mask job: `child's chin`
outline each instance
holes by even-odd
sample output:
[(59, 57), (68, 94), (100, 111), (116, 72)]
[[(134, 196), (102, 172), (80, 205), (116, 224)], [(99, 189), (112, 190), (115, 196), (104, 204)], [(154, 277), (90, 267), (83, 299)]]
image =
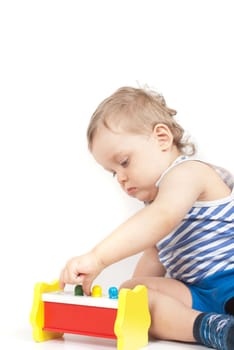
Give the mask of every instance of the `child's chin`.
[(138, 200), (145, 203), (153, 201), (152, 200), (152, 199), (148, 192), (144, 191), (146, 192), (142, 191), (141, 192), (139, 191), (135, 193), (130, 195), (129, 196)]
[(137, 196), (133, 197), (140, 201), (146, 203), (149, 201), (149, 200), (147, 196), (142, 196), (138, 195), (140, 196), (135, 195)]

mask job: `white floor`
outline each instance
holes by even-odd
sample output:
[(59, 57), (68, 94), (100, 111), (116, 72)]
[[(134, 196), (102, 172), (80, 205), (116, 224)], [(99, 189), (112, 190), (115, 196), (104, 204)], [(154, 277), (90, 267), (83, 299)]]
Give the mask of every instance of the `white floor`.
[[(1, 330), (0, 334), (1, 348), (5, 350), (11, 349), (14, 350), (70, 350), (87, 350), (85, 349), (94, 350), (116, 350), (116, 341), (112, 340), (92, 337), (87, 337), (76, 335), (65, 335), (63, 339), (56, 340), (52, 340), (41, 343), (35, 343), (32, 339), (31, 335), (31, 331), (28, 327), (28, 329), (19, 329), (8, 331)], [(146, 350), (150, 349), (161, 350), (203, 350), (207, 348), (198, 345), (192, 344), (188, 344), (172, 342), (160, 341), (150, 341), (147, 347), (143, 348)]]

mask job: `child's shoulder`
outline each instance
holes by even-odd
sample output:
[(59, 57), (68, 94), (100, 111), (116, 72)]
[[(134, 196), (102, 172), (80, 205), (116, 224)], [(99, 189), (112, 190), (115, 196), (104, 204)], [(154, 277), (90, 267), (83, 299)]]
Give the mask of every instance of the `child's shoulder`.
[[(190, 159), (188, 158), (184, 163), (178, 164), (181, 168), (181, 171), (185, 171), (192, 172), (191, 176), (197, 176), (201, 175), (203, 179), (206, 176), (208, 176), (208, 180), (212, 178), (221, 180), (223, 182), (231, 189), (233, 189), (234, 185), (234, 175), (228, 170), (220, 166), (215, 165), (200, 159)], [(179, 166), (178, 169), (180, 169)]]
[(214, 173), (215, 171), (209, 164), (199, 160), (185, 156), (180, 156), (172, 162), (172, 163), (161, 175), (159, 179), (156, 184), (157, 188), (165, 178), (173, 177), (177, 178), (181, 180), (185, 179), (188, 177), (195, 179), (195, 178), (198, 179), (201, 175), (204, 179), (204, 177), (207, 173), (207, 175)]
[(183, 180), (190, 178), (190, 180), (196, 182), (198, 181), (206, 183), (205, 182), (207, 178), (207, 181), (210, 177), (217, 176), (215, 169), (208, 164), (194, 159), (189, 159), (186, 161), (184, 161), (175, 165), (175, 166), (171, 168), (171, 171), (168, 171), (168, 175), (169, 175), (178, 179)]
[(191, 160), (182, 162), (178, 164), (171, 169), (171, 177), (179, 181), (183, 181), (188, 184), (195, 187), (200, 188), (201, 192), (197, 199), (199, 201), (212, 201), (224, 198), (228, 196), (233, 192), (234, 180), (233, 176), (225, 169), (208, 163), (200, 160), (192, 159)]
[(199, 160), (199, 159), (188, 158), (185, 160), (175, 165), (172, 170), (180, 172), (190, 173), (195, 176), (200, 174), (200, 173), (204, 175), (207, 173), (209, 174), (216, 173), (216, 171), (215, 167), (208, 163), (204, 161)]
[(197, 193), (197, 201), (211, 201), (229, 196), (232, 191), (233, 193), (234, 183), (234, 177), (225, 169), (211, 164), (203, 160), (191, 158), (184, 156), (178, 158), (165, 170), (155, 185), (163, 190), (169, 188), (176, 193), (177, 193), (179, 189), (182, 191), (189, 191)]

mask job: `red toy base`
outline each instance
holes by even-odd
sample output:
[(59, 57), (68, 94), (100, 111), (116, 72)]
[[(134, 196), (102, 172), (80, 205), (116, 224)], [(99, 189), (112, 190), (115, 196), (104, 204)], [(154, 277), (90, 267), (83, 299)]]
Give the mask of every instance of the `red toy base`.
[(44, 325), (43, 329), (47, 331), (59, 332), (64, 333), (72, 333), (84, 335), (108, 338), (116, 339), (116, 336), (114, 332), (114, 325), (116, 318), (117, 313), (117, 309), (95, 307), (91, 306), (78, 305), (68, 304), (49, 302), (44, 302)]

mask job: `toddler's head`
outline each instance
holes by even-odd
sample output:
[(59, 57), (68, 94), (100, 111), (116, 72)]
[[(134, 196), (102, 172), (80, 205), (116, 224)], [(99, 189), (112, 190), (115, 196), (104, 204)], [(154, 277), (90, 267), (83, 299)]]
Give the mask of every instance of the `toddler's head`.
[(100, 126), (104, 126), (113, 132), (120, 132), (125, 131), (133, 133), (150, 135), (157, 124), (162, 123), (168, 126), (173, 136), (173, 142), (180, 152), (184, 154), (193, 155), (195, 152), (195, 145), (184, 138), (184, 130), (176, 121), (173, 117), (176, 115), (176, 111), (167, 107), (164, 97), (160, 94), (152, 90), (139, 88), (127, 87), (120, 88), (110, 96), (100, 103), (96, 110), (93, 114), (90, 121), (87, 132), (88, 144), (90, 150), (92, 150), (93, 141), (97, 131)]

